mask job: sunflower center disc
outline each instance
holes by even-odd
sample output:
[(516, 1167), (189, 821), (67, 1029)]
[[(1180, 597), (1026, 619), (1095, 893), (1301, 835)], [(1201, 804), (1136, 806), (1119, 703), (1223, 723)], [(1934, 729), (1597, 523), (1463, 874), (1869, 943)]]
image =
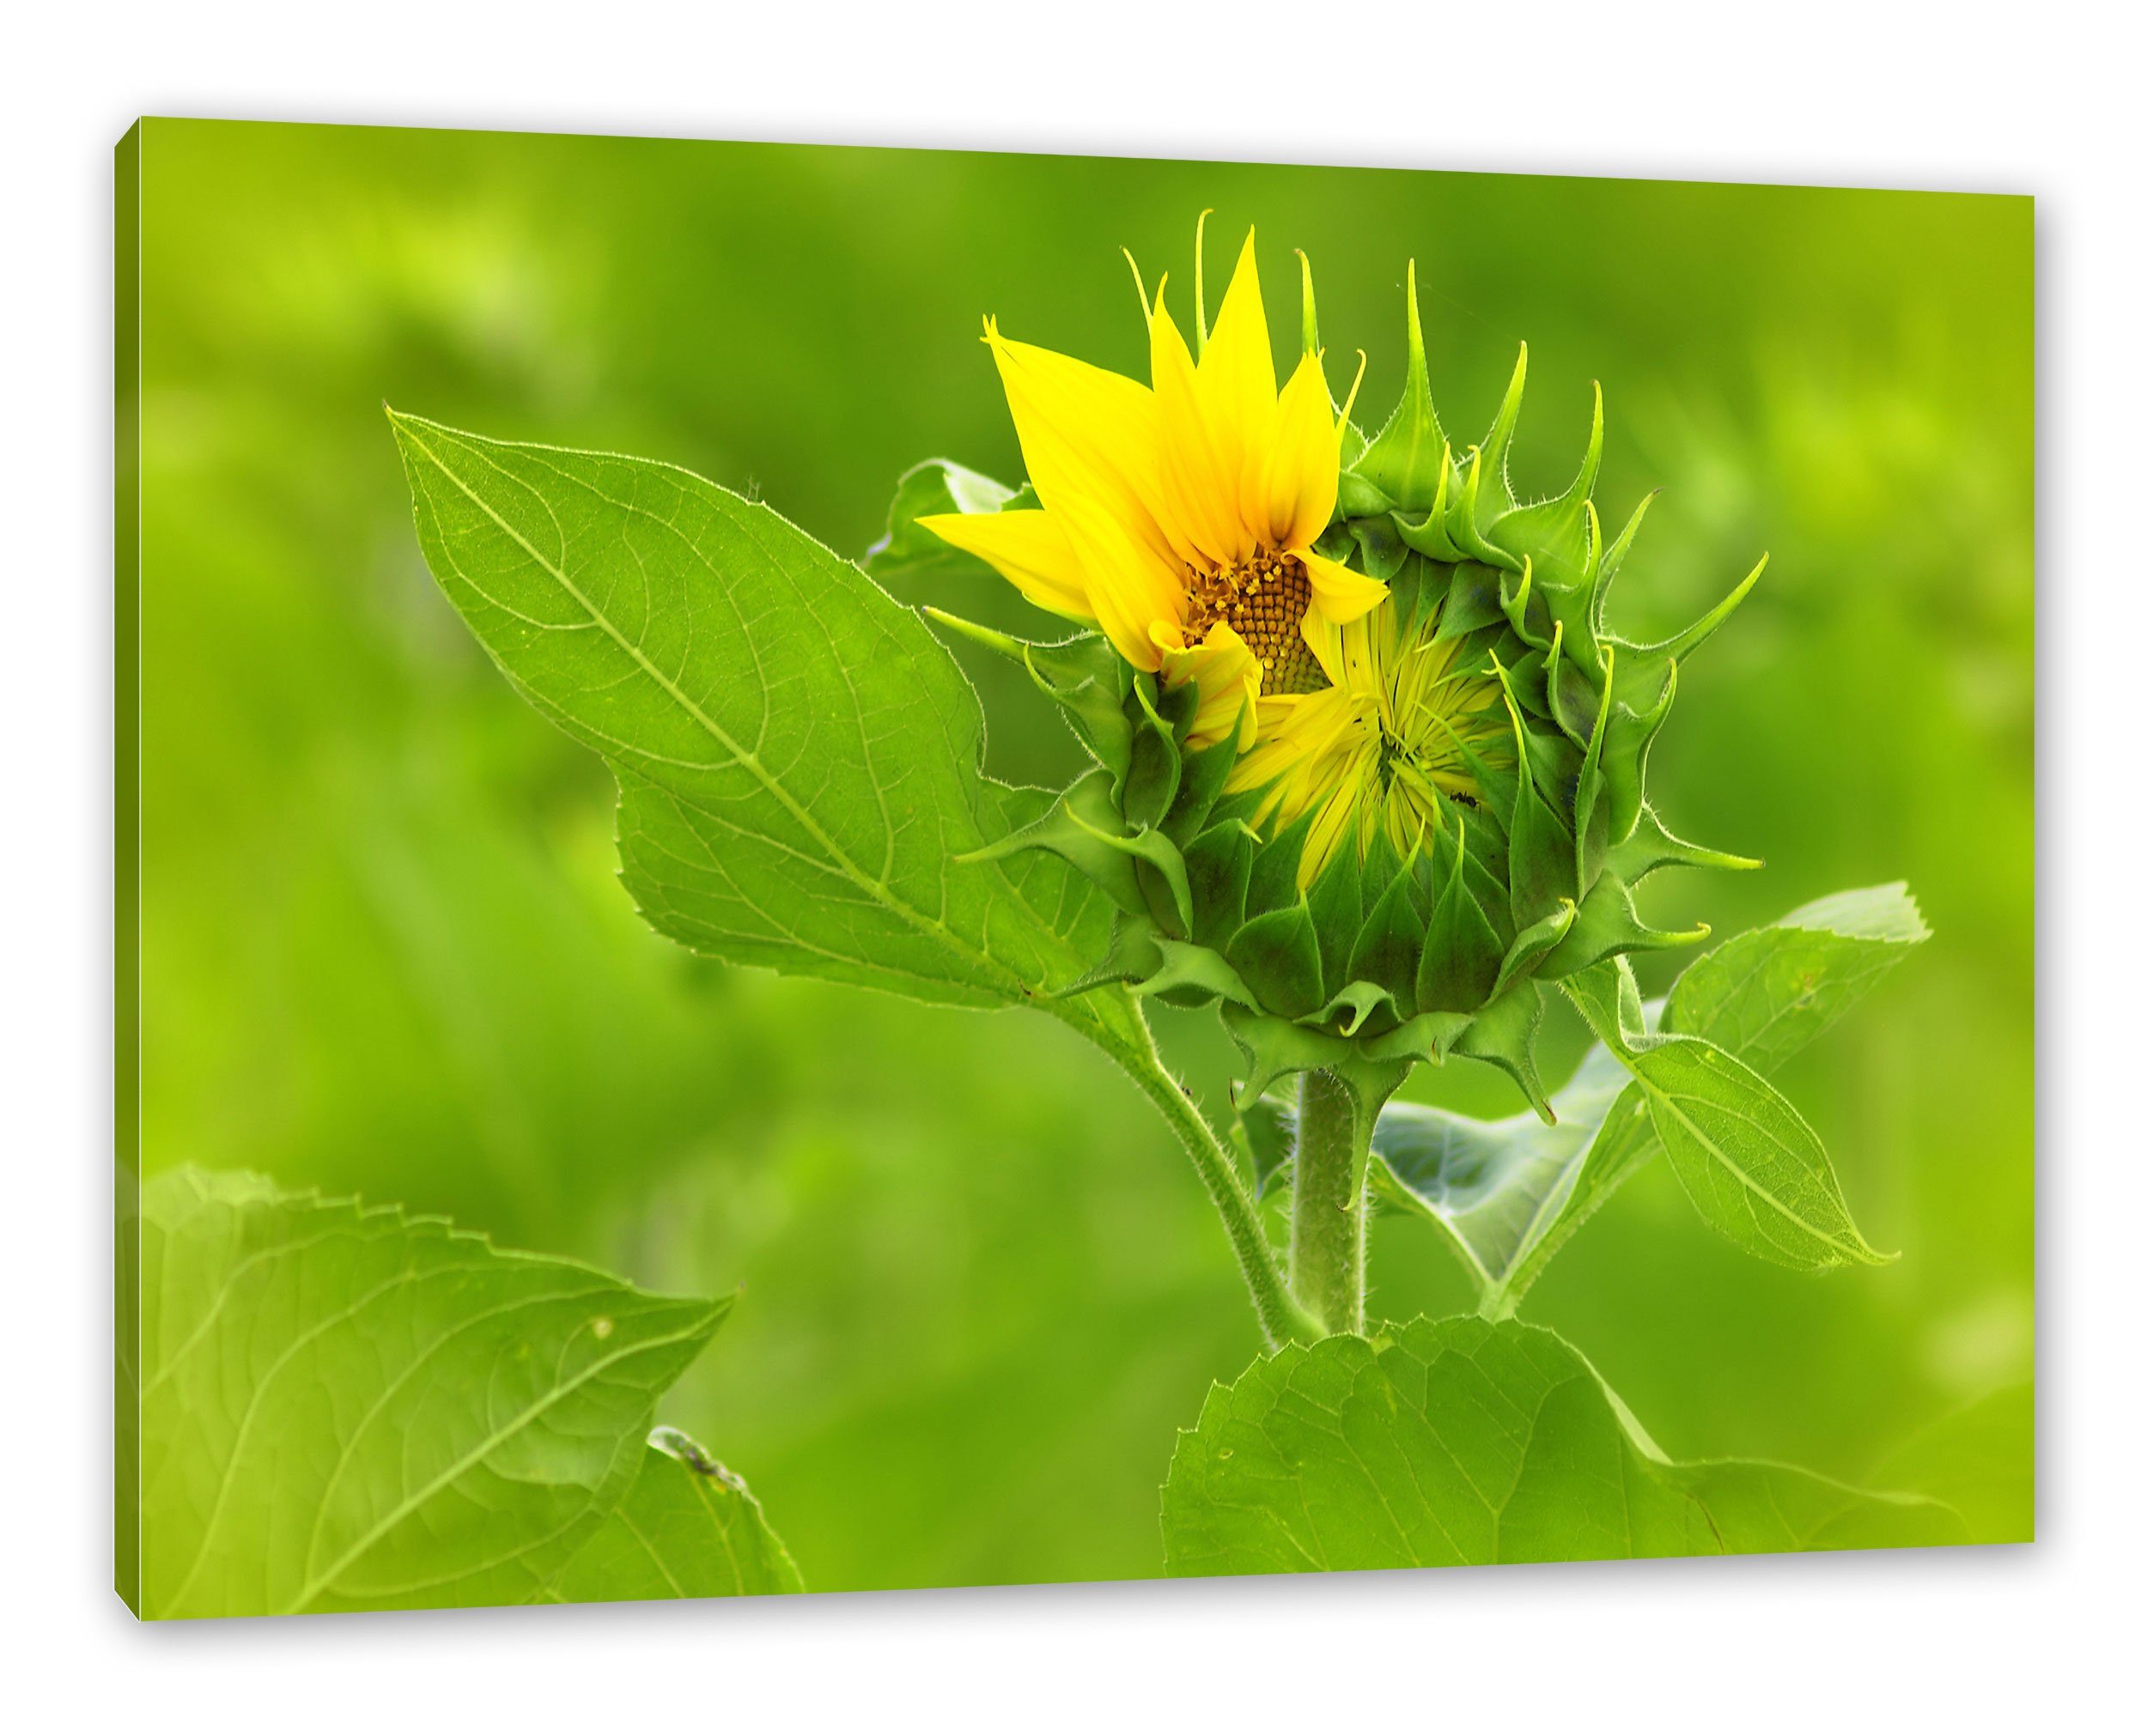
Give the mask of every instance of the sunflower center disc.
[(1309, 693), (1330, 685), (1300, 631), (1311, 597), (1309, 576), (1303, 563), (1292, 555), (1262, 553), (1244, 564), (1219, 571), (1193, 570), (1189, 576), (1189, 636), (1197, 640), (1219, 622), (1232, 627), (1262, 666), (1262, 693), (1268, 695)]

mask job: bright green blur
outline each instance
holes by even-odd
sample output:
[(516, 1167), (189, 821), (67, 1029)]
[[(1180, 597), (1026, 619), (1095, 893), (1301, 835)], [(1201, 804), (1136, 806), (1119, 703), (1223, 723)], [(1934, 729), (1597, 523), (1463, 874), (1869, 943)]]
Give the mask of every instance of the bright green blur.
[[(380, 403), (481, 432), (666, 458), (754, 495), (846, 554), (876, 537), (897, 473), (934, 454), (1016, 480), (1020, 463), (980, 325), (1140, 373), (1146, 348), (1124, 245), (1188, 307), (1194, 217), (1208, 205), (1217, 275), (1256, 222), (1273, 326), (1297, 330), (1296, 246), (1311, 254), (1332, 381), (1371, 355), (1357, 418), (1377, 426), (1400, 386), (1404, 265), (1417, 259), (1435, 394), (1450, 430), (1481, 434), (1524, 337), (1530, 384), (1513, 470), (1525, 492), (1562, 487), (1581, 455), (1591, 378), (1603, 383), (1610, 443), (1597, 497), (1615, 524), (1647, 489), (1667, 486), (1611, 596), (1613, 620), (1634, 637), (1683, 625), (1769, 551), (1769, 571), (1738, 616), (1686, 667), (1650, 783), (1674, 828), (1769, 863), (1760, 875), (1696, 874), (1643, 909), (1736, 930), (1834, 889), (1906, 877), (1937, 938), (1779, 1080), (1828, 1144), (1858, 1223), (1899, 1264), (1808, 1280), (1747, 1259), (1703, 1227), (1657, 1163), (1575, 1239), (1524, 1308), (1585, 1351), (1673, 1455), (1759, 1454), (1855, 1477), (1914, 1427), (2028, 1371), (2033, 1335), (2032, 225), (2022, 199), (152, 121), (143, 157), (145, 1158), (152, 1171), (192, 1159), (449, 1213), (508, 1244), (584, 1255), (656, 1288), (747, 1290), (672, 1416), (747, 1476), (815, 1589), (1137, 1575), (1160, 1571), (1157, 1498), (1177, 1429), (1258, 1344), (1221, 1233), (1169, 1135), (1104, 1059), (1045, 1019), (955, 1013), (696, 962), (643, 930), (615, 881), (607, 777), (514, 695), (432, 586)], [(1461, 1308), (1465, 1289), (1430, 1226), (1389, 1219), (1374, 1237), (1375, 1314)], [(1040, 699), (981, 669), (1002, 774), (1058, 779), (1071, 744)], [(1459, 1064), (1408, 1089), (1483, 1114), (1520, 1107), (1502, 1081)], [(1200, 1090), (1220, 1092), (1231, 1054), (1204, 1016), (1165, 1033)], [(1040, 625), (994, 579), (929, 600), (1001, 624)], [(1554, 1083), (1580, 1046), (1570, 1023), (1548, 1055)]]

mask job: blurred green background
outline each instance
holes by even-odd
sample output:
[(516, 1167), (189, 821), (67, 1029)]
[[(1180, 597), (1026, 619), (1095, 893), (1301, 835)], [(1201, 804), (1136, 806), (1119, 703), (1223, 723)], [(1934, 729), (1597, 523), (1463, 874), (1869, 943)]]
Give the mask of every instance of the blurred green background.
[[(1854, 1477), (1918, 1425), (2028, 1371), (2032, 1348), (2032, 209), (2026, 200), (1936, 195), (155, 121), (143, 142), (145, 1166), (232, 1166), (451, 1214), (509, 1244), (584, 1255), (656, 1287), (748, 1293), (670, 1411), (749, 1478), (818, 1589), (1155, 1574), (1157, 1495), (1177, 1428), (1258, 1346), (1220, 1232), (1169, 1135), (1101, 1057), (1043, 1018), (954, 1013), (696, 961), (643, 932), (615, 882), (607, 776), (514, 695), (433, 589), (380, 403), (485, 433), (662, 457), (752, 494), (851, 555), (879, 535), (896, 475), (930, 454), (1017, 479), (1019, 457), (978, 329), (988, 311), (1011, 333), (1139, 374), (1146, 347), (1122, 245), (1188, 288), (1194, 217), (1210, 205), (1217, 276), (1255, 222), (1277, 337), (1295, 331), (1295, 246), (1312, 256), (1333, 377), (1370, 352), (1359, 419), (1378, 422), (1400, 385), (1404, 264), (1417, 260), (1435, 390), (1450, 430), (1481, 430), (1524, 337), (1531, 385), (1512, 468), (1526, 491), (1562, 486), (1580, 456), (1591, 378), (1607, 395), (1606, 516), (1666, 484), (1611, 605), (1634, 637), (1682, 626), (1768, 550), (1769, 574), (1735, 622), (1685, 669), (1653, 784), (1678, 830), (1768, 860), (1766, 873), (1653, 883), (1650, 914), (1698, 914), (1728, 933), (1834, 888), (1907, 877), (1937, 938), (1782, 1081), (1829, 1144), (1861, 1223), (1900, 1263), (1813, 1281), (1752, 1262), (1702, 1228), (1661, 1164), (1627, 1188), (1551, 1269), (1524, 1310), (1578, 1343), (1674, 1454), (1761, 1454)], [(1396, 1316), (1464, 1305), (1459, 1275), (1427, 1225), (1388, 1220), (1377, 1231), (1375, 1308)], [(1041, 781), (1073, 764), (1068, 738), (1033, 696), (983, 671), (995, 770)], [(1231, 1053), (1204, 1020), (1176, 1016), (1165, 1041), (1202, 1092), (1222, 1090)], [(1518, 1108), (1501, 1081), (1461, 1064), (1410, 1089), (1483, 1113)], [(938, 601), (1010, 623), (1024, 607), (982, 579)]]

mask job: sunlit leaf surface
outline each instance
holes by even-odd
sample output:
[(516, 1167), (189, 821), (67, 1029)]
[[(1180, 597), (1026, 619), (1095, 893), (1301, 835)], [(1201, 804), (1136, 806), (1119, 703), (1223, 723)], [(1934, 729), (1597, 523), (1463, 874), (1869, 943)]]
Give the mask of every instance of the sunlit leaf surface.
[[(1623, 1181), (1663, 1148), (1644, 1089), (1602, 1044), (1594, 1046), (1554, 1105), (1558, 1122), (1548, 1127), (1531, 1113), (1487, 1123), (1423, 1104), (1390, 1104), (1374, 1138), (1390, 1198), (1429, 1216), (1448, 1231), (1493, 1308), (1510, 1308), (1565, 1241)], [(1842, 1016), (1929, 933), (1905, 887), (1898, 883), (1846, 892), (1789, 913), (1774, 924), (1739, 934), (1701, 957), (1677, 980), (1659, 1017), (1663, 1029), (1701, 1038), (1759, 1073), (1770, 1073)], [(1700, 1185), (1712, 1185), (1703, 1138), (1717, 1135), (1749, 1090), (1725, 1106), (1721, 1067), (1686, 1055), (1656, 1063), (1674, 1132)], [(1767, 1215), (1767, 1222), (1819, 1264), (1856, 1256), (1853, 1226), (1826, 1216), (1827, 1239)], [(1726, 1219), (1756, 1225), (1742, 1192), (1724, 1180), (1718, 1202)], [(1810, 1157), (1794, 1126), (1775, 1131)]]
[(956, 860), (1038, 812), (1038, 798), (982, 780), (982, 719), (968, 683), (924, 626), (859, 572), (770, 511), (667, 464), (621, 457), (504, 444), (394, 416), (422, 541), (435, 579), (532, 705), (607, 759), (620, 783), (619, 838), (627, 884), (648, 920), (664, 933), (713, 956), (964, 1005), (1015, 1003), (1078, 976), (1102, 947), (1104, 901), (1053, 858), (1032, 853), (1010, 864)]
[(1371, 1339), (1344, 1336), (1286, 1348), (1211, 1392), (1195, 1429), (1181, 1436), (1164, 1494), (1163, 1526), (1169, 1569), (1177, 1575), (1262, 1573), (1891, 1546), (1966, 1541), (1967, 1532), (1952, 1509), (1930, 1499), (1860, 1490), (1793, 1467), (1739, 1460), (1677, 1464), (1663, 1455), (1579, 1354), (1552, 1332), (1526, 1324), (1459, 1318), (1387, 1328)]
[[(258, 1179), (181, 1169), (151, 1183), (143, 1205), (142, 1493), (143, 1613), (160, 1617), (258, 1614), (524, 1601), (552, 1596), (563, 1572), (588, 1595), (658, 1595), (606, 1557), (602, 1530), (619, 1506), (654, 1517), (679, 1506), (678, 1490), (653, 1482), (643, 1469), (654, 1404), (716, 1331), (731, 1303), (656, 1296), (574, 1262), (508, 1252), (441, 1222), (347, 1201), (282, 1194)], [(725, 1570), (709, 1559), (690, 1582), (708, 1585)], [(683, 1533), (669, 1547), (680, 1558), (702, 1551)]]

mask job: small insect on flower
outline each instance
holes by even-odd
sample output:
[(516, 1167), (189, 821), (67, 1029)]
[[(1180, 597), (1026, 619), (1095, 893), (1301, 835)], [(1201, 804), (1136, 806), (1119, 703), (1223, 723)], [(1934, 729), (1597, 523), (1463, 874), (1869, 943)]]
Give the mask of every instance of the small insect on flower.
[(1150, 338), (1151, 385), (1001, 336), (994, 320), (985, 326), (1040, 509), (924, 516), (917, 521), (952, 544), (983, 558), (1042, 608), (1097, 626), (1134, 669), (1159, 674), (1165, 687), (1195, 684), (1199, 695), (1189, 739), (1197, 747), (1255, 728), (1261, 696), (1317, 690), (1337, 677), (1320, 659), (1335, 646), (1332, 630), (1361, 618), (1386, 596), (1386, 586), (1313, 549), (1335, 514), (1347, 407), (1337, 416), (1317, 355), (1308, 348), (1279, 392), (1250, 231), (1211, 333), (1195, 297), (1196, 360), (1165, 306), (1166, 277), (1141, 301)]

